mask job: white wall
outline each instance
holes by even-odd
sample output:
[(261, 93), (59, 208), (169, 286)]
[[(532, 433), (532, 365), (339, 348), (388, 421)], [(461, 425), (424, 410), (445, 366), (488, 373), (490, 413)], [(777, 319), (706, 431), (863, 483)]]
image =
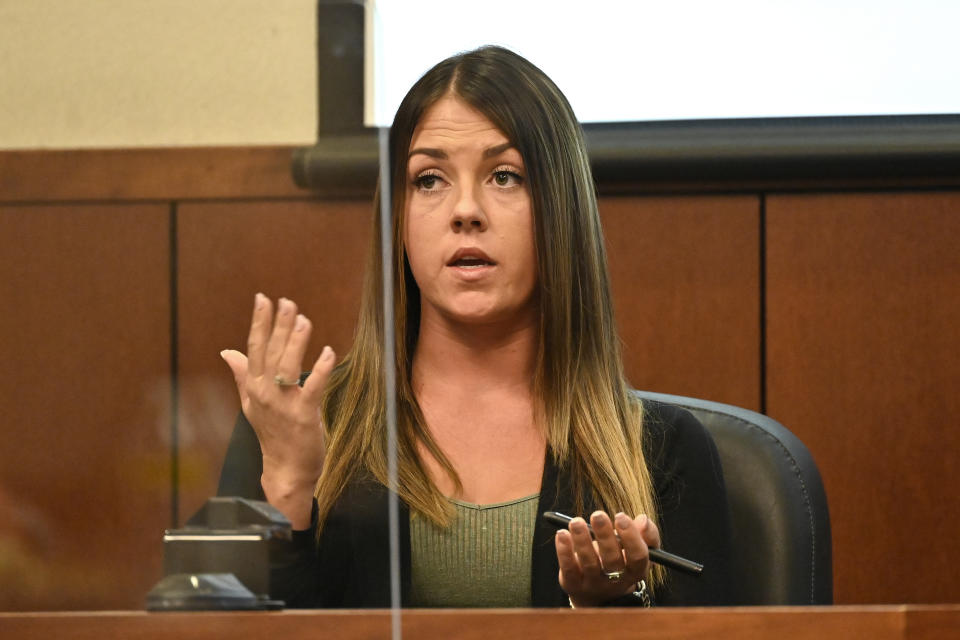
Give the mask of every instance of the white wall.
[(316, 0), (0, 0), (0, 149), (287, 144), (311, 144), (316, 138)]
[(960, 113), (960, 3), (956, 0), (542, 0), (511, 0), (505, 3), (464, 0), (438, 0), (375, 0), (376, 14), (368, 23), (376, 59), (366, 113), (367, 123), (390, 124), (401, 99), (413, 82), (435, 63), (452, 54), (484, 44), (505, 44), (541, 67), (565, 93), (579, 118), (585, 121), (902, 114)]

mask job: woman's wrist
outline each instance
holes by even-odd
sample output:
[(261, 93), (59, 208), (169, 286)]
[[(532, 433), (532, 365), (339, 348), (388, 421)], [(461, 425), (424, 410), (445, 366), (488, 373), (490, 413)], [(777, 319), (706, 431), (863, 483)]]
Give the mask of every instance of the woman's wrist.
[(307, 466), (285, 463), (265, 454), (262, 460), (262, 468), (261, 483), (265, 491), (269, 488), (278, 496), (297, 494), (307, 491), (312, 495), (322, 470), (322, 464), (311, 464)]
[(268, 502), (283, 513), (290, 522), (293, 529), (300, 530), (309, 528), (312, 505), (317, 478), (302, 474), (272, 473), (265, 470), (261, 477), (261, 485)]

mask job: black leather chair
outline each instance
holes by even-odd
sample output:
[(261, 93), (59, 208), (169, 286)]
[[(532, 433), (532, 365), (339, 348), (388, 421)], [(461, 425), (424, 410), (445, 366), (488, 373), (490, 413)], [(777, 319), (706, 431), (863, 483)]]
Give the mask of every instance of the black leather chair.
[(733, 567), (737, 567), (742, 581), (738, 586), (743, 605), (813, 605), (832, 604), (832, 550), (828, 505), (819, 472), (806, 446), (788, 430), (773, 419), (758, 413), (726, 404), (666, 394), (638, 391), (639, 397), (684, 407), (697, 417), (714, 439), (721, 461), (731, 512), (734, 547)]
[[(799, 439), (777, 422), (761, 414), (729, 405), (686, 397), (638, 391), (637, 396), (680, 406), (692, 412), (710, 433), (718, 448), (730, 504), (735, 554), (731, 566), (738, 568), (740, 603), (751, 605), (815, 605), (832, 603), (832, 556), (829, 514), (826, 497), (818, 470), (808, 450)], [(218, 495), (263, 499), (260, 478), (262, 464), (259, 443), (247, 424), (238, 424), (231, 439), (220, 480)]]

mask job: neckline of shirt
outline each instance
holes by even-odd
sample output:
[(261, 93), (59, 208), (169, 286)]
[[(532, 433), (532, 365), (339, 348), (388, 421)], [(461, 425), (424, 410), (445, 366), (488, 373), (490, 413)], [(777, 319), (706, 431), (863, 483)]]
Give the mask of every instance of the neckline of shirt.
[(530, 495), (502, 502), (483, 504), (472, 503), (459, 500), (448, 496), (447, 500), (456, 506), (468, 509), (480, 511), (506, 507), (520, 504), (539, 498), (540, 493), (536, 493)]

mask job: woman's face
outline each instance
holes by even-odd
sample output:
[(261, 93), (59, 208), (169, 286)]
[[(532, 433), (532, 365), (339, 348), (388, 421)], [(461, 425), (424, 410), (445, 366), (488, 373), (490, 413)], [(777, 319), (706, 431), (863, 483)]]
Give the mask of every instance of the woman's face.
[(408, 157), (404, 239), (409, 263), (421, 293), (421, 322), (440, 320), (458, 323), (532, 322), (536, 317), (535, 291), (537, 275), (531, 200), (522, 157), (507, 138), (486, 117), (455, 96), (444, 97), (426, 111), (414, 131)]

